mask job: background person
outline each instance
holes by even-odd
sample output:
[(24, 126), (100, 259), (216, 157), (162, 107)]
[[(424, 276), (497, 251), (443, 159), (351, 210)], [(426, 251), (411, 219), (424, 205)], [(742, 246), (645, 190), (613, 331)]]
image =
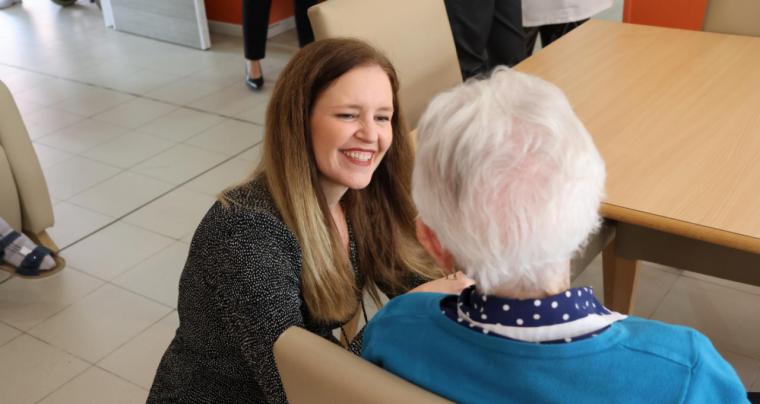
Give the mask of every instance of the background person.
[(498, 65), (514, 66), (526, 57), (524, 33), (522, 27), (521, 0), (444, 0), (463, 79), (486, 73)]
[(535, 47), (536, 40), (540, 32), (542, 47), (547, 46), (564, 35), (587, 21), (592, 16), (612, 6), (612, 0), (529, 0), (522, 3), (522, 18), (525, 35), (525, 41), (527, 56), (531, 56)]
[[(265, 58), (266, 50), (266, 43), (268, 35), (269, 18), (272, 0), (242, 0), (242, 9), (243, 17), (242, 21), (244, 49), (246, 64), (246, 85), (253, 90), (260, 90), (264, 82), (262, 67), (260, 61)], [(294, 0), (294, 12), (299, 44), (300, 48), (314, 41), (314, 35), (307, 14), (308, 8), (316, 4), (319, 0)]]

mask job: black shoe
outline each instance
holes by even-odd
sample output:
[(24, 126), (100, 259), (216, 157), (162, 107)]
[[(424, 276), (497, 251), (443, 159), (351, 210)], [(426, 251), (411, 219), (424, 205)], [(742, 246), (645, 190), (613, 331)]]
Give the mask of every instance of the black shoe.
[(261, 90), (263, 86), (264, 81), (263, 76), (263, 75), (255, 79), (248, 76), (246, 76), (246, 78), (245, 83), (247, 87), (253, 91), (259, 91)]

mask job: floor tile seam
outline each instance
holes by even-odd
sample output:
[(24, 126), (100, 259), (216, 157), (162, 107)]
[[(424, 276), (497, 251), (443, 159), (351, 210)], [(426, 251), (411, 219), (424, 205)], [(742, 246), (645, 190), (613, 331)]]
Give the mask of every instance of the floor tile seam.
[[(752, 380), (748, 382), (748, 391), (753, 391), (749, 389), (760, 380), (760, 356), (757, 356), (745, 353), (740, 353), (733, 349), (724, 349), (721, 347), (720, 351), (743, 357), (745, 359), (751, 359), (754, 363), (754, 376)], [(730, 366), (734, 367), (733, 365)]]
[[(79, 270), (75, 268), (63, 268), (70, 270), (75, 270), (85, 275), (96, 279), (102, 282), (101, 284), (94, 288), (90, 291), (80, 296), (75, 300), (67, 304), (62, 306), (58, 309), (26, 329), (21, 331), (31, 336), (34, 336), (30, 331), (51, 319), (74, 305), (83, 300), (87, 298), (101, 289), (106, 286), (107, 282), (101, 279)], [(57, 346), (51, 343), (49, 344), (53, 346)], [(39, 339), (37, 336), (34, 337)]]
[[(137, 338), (143, 335), (154, 326), (158, 324), (165, 319), (170, 316), (178, 309), (172, 308), (170, 311), (136, 333), (133, 337), (122, 343), (98, 360), (93, 365), (98, 367), (106, 371), (115, 375), (124, 378), (118, 375), (103, 367), (102, 363), (108, 358), (122, 348), (132, 342)], [(144, 388), (130, 381), (130, 383), (134, 384), (144, 390)], [(124, 379), (128, 381), (130, 380)]]
[(683, 275), (681, 274), (674, 274), (670, 272), (662, 271), (668, 274), (676, 276), (675, 278), (665, 292), (661, 294), (661, 296), (656, 303), (653, 310), (649, 314), (646, 318), (651, 319), (660, 308), (669, 294), (670, 294), (673, 289)]
[(656, 262), (648, 261), (643, 261), (643, 265), (648, 267), (652, 269), (655, 269), (659, 271), (675, 275), (680, 275), (683, 271), (683, 269), (661, 264)]
[(139, 99), (156, 102), (168, 105), (174, 108), (148, 121), (147, 123), (154, 120), (159, 119), (173, 112), (182, 106), (172, 103), (168, 103), (164, 101), (148, 98), (138, 94), (134, 94), (114, 89), (109, 90), (125, 94), (133, 96), (133, 98), (98, 112), (90, 117), (92, 119), (98, 122), (108, 123), (112, 125), (131, 130), (135, 130), (136, 128), (124, 126), (107, 120), (99, 119), (97, 117), (117, 109), (127, 104), (128, 103)]
[[(189, 142), (194, 139), (219, 126), (223, 125), (229, 121), (233, 121), (247, 124), (257, 126), (263, 128), (263, 126), (249, 121), (238, 118), (230, 117), (226, 117), (226, 119), (216, 123), (204, 130), (195, 134), (188, 138), (176, 143), (178, 144), (182, 144), (193, 147), (202, 149), (209, 152), (221, 154), (228, 156), (226, 153), (218, 151), (206, 149), (206, 148)], [(252, 146), (246, 148), (245, 152), (246, 151), (255, 146), (263, 142), (263, 134), (262, 138), (254, 143)], [(233, 156), (239, 156), (242, 152), (238, 152)]]
[[(129, 132), (119, 135), (95, 146), (74, 154), (87, 159), (121, 169), (126, 171), (166, 151), (179, 144), (180, 143), (165, 139), (164, 139), (154, 135), (133, 130)], [(158, 150), (146, 157), (132, 164), (131, 166), (127, 167), (116, 166), (105, 161), (99, 160), (84, 154), (90, 152), (95, 149), (113, 142), (122, 137), (129, 135), (133, 133), (137, 133), (170, 143), (172, 144), (164, 149)]]
[[(30, 68), (7, 64), (3, 64), (6, 66), (26, 71), (27, 72), (42, 75), (50, 78), (62, 80), (77, 84), (84, 85), (98, 89), (102, 89), (121, 93), (135, 97), (138, 95), (124, 91), (107, 87), (94, 83), (79, 80), (68, 77), (60, 76), (42, 71), (29, 69)], [(47, 107), (48, 108), (52, 108), (62, 103), (72, 97), (68, 97)], [(107, 109), (91, 115), (83, 115), (86, 117), (91, 117), (111, 109), (116, 106), (114, 106)], [(24, 92), (39, 87), (35, 86), (22, 91), (19, 95)], [(74, 112), (64, 110), (64, 111), (78, 115), (82, 115)], [(76, 95), (72, 95), (73, 98)]]
[[(134, 93), (106, 86), (99, 84), (51, 74), (42, 71), (27, 69), (29, 68), (5, 64), (7, 66), (33, 73), (43, 75), (52, 78), (71, 82), (76, 84), (85, 85), (95, 88), (119, 93), (137, 98), (144, 98), (148, 100), (160, 102), (175, 106), (181, 107), (183, 105), (168, 102), (143, 96), (145, 94)], [(87, 118), (93, 118), (93, 117), (114, 109), (131, 100), (129, 99), (100, 111), (94, 114), (84, 115)], [(52, 105), (46, 107), (50, 108), (60, 104), (72, 97), (68, 97)], [(82, 115), (76, 113), (63, 110), (67, 112), (73, 113), (77, 115)], [(27, 91), (37, 87), (33, 87), (23, 91)]]
[[(685, 270), (683, 276), (691, 280), (704, 282), (712, 285), (722, 287), (734, 291), (741, 292), (747, 295), (760, 296), (760, 291), (754, 292), (748, 291), (739, 287), (734, 286), (721, 283), (711, 279), (709, 279), (714, 277), (711, 276), (706, 274), (702, 274), (698, 272)], [(697, 274), (711, 277), (707, 279), (692, 276), (686, 272), (696, 273)], [(743, 285), (758, 286), (748, 283), (744, 283), (736, 281), (732, 281)], [(730, 279), (715, 277), (714, 278), (730, 281)]]
[[(199, 108), (188, 105), (191, 101), (186, 104), (178, 104), (173, 102), (169, 102), (141, 94), (131, 93), (126, 91), (115, 89), (100, 85), (42, 72), (31, 70), (21, 67), (17, 67), (13, 65), (7, 65), (7, 66), (38, 74), (45, 75), (52, 78), (68, 81), (78, 84), (86, 85), (98, 89), (103, 89), (120, 93), (137, 98), (142, 98), (147, 100), (159, 102), (199, 112), (207, 113), (221, 117), (262, 126), (261, 124), (241, 118)], [(64, 112), (66, 112), (92, 119), (96, 116), (111, 110), (131, 100), (125, 100), (125, 101), (94, 114), (83, 115), (73, 112), (60, 109), (55, 107), (71, 97), (67, 98), (44, 108), (52, 108)], [(173, 110), (164, 115), (155, 118), (141, 126), (147, 125), (147, 124), (163, 117), (174, 111)], [(260, 103), (269, 102), (268, 98)], [(233, 86), (231, 85), (217, 91)], [(261, 105), (258, 102), (256, 106)]]
[(744, 357), (746, 359), (750, 359), (755, 362), (755, 367), (757, 375), (756, 380), (760, 375), (760, 355), (754, 355), (750, 353), (743, 352), (739, 352), (739, 351), (730, 347), (726, 347), (721, 344), (719, 349), (724, 352), (733, 354), (735, 355)]
[(115, 283), (116, 279), (117, 279), (138, 268), (142, 264), (146, 262), (150, 259), (156, 256), (171, 247), (175, 243), (172, 243), (159, 251), (147, 257), (138, 263), (120, 273), (110, 280), (105, 280), (101, 278), (98, 278), (115, 287), (136, 295), (144, 298), (160, 305), (172, 309), (170, 310), (175, 310), (178, 308), (171, 306), (152, 297), (131, 289), (125, 286)]
[[(103, 141), (97, 143), (82, 150), (78, 151), (72, 151), (63, 149), (60, 145), (57, 146), (46, 143), (42, 140), (50, 136), (62, 136), (58, 133), (64, 129), (62, 128), (61, 130), (57, 130), (48, 134), (35, 139), (30, 139), (34, 143), (38, 143), (45, 146), (53, 148), (59, 151), (61, 151), (82, 157), (87, 158), (92, 161), (101, 162), (88, 157), (82, 153), (87, 152), (129, 133), (129, 131), (120, 134)], [(105, 122), (93, 120), (103, 124)], [(107, 163), (103, 163), (109, 165), (113, 167), (117, 167)], [(127, 128), (121, 127), (117, 127), (120, 129), (125, 129)], [(91, 118), (85, 118), (88, 119), (93, 119)]]
[(35, 404), (39, 404), (50, 396), (54, 394), (65, 386), (72, 381), (82, 375), (95, 365), (84, 362), (90, 365), (70, 378), (60, 385), (55, 388), (50, 392), (43, 397), (36, 401), (35, 400)]
[[(87, 191), (96, 186), (124, 172), (129, 170), (106, 163), (75, 153), (74, 154), (78, 157), (89, 161), (90, 162), (105, 165), (118, 171), (112, 175), (108, 176), (65, 198), (61, 198), (54, 196), (52, 196), (61, 201), (67, 201), (72, 198), (82, 193)], [(49, 166), (45, 169), (43, 169), (43, 177), (45, 170), (50, 170), (59, 165), (72, 159), (70, 158), (64, 160)], [(46, 186), (47, 184), (47, 177), (46, 179)], [(48, 189), (50, 188), (48, 185)]]
[[(38, 136), (33, 139), (29, 136), (29, 132), (28, 125), (24, 121), (24, 127), (30, 140), (35, 142), (49, 136), (57, 133), (64, 130), (69, 129), (87, 119), (91, 119), (84, 116), (80, 116), (82, 119), (60, 127)], [(40, 144), (50, 147), (54, 147), (41, 142)], [(23, 115), (22, 117), (22, 123), (23, 121)]]
[(23, 335), (25, 334), (24, 330), (18, 328), (1, 320), (0, 319), (0, 324), (7, 327), (12, 329), (18, 332), (15, 336), (5, 342), (1, 343), (0, 344), (0, 349), (5, 345), (18, 338)]
[(148, 392), (149, 392), (149, 390), (144, 388), (143, 386), (139, 385), (132, 381), (124, 377), (97, 364), (96, 364), (92, 366), (94, 367), (105, 372), (126, 382), (138, 388), (143, 391)]
[(133, 266), (132, 266), (120, 273), (111, 280), (106, 280), (104, 281), (116, 287), (145, 298), (166, 307), (176, 310), (176, 307), (168, 305), (152, 297), (131, 289), (129, 287), (116, 283), (115, 281), (125, 275), (137, 269), (142, 264), (146, 263), (148, 260), (157, 256), (173, 246), (173, 245), (177, 243), (181, 243), (181, 240), (177, 240), (163, 248), (155, 253), (152, 254)]
[[(55, 106), (66, 99), (73, 96), (68, 96), (65, 98), (57, 101), (52, 104), (48, 105), (41, 104), (37, 102), (33, 101), (26, 101), (28, 102), (32, 102), (36, 104), (41, 106), (41, 109), (51, 109), (57, 112), (67, 114), (74, 115), (83, 119), (88, 118), (88, 116), (77, 112), (74, 112), (61, 109)], [(22, 98), (23, 92), (17, 96), (14, 94), (13, 96), (14, 100)], [(42, 110), (37, 110), (27, 115), (32, 115), (43, 112)], [(23, 119), (24, 115), (25, 114), (21, 114)]]
[[(66, 307), (65, 309), (60, 310), (53, 315), (38, 323), (28, 330), (22, 332), (23, 335), (27, 335), (39, 341), (76, 358), (81, 361), (93, 366), (106, 358), (117, 350), (145, 332), (148, 329), (168, 316), (176, 309), (146, 297), (117, 285), (105, 281), (104, 284), (96, 288), (92, 291)], [(146, 298), (170, 310), (157, 320), (142, 328), (137, 331), (126, 341), (104, 354), (94, 361), (86, 359), (71, 351), (63, 347), (56, 345), (52, 342), (47, 341), (36, 335), (31, 333), (31, 330), (49, 320), (80, 301), (88, 297), (107, 285), (114, 286), (131, 294)], [(13, 338), (14, 340), (22, 335), (21, 334)]]
[[(22, 334), (34, 339), (39, 342), (49, 346), (53, 348), (54, 350), (65, 353), (67, 355), (71, 356), (79, 361), (83, 362), (89, 366), (95, 365), (96, 364), (84, 358), (83, 358), (76, 354), (63, 347), (56, 345), (30, 333), (26, 331)], [(69, 381), (73, 379), (72, 377)]]
[[(60, 253), (89, 237), (124, 219), (128, 216), (149, 205), (157, 200), (186, 185), (203, 175), (236, 158), (251, 149), (261, 144), (263, 140), (251, 146), (246, 148), (234, 155), (229, 157), (217, 164), (189, 179), (176, 185), (139, 206), (125, 213), (102, 226), (90, 232), (67, 245), (60, 248)], [(71, 200), (78, 195), (88, 191), (91, 187), (61, 201), (73, 204), (84, 209), (100, 214), (102, 213), (75, 203)], [(157, 235), (172, 239), (176, 241), (181, 241), (183, 237), (177, 238), (171, 237), (155, 231), (129, 222), (124, 222), (130, 225), (143, 229)], [(134, 174), (143, 175), (152, 179), (157, 178), (144, 174), (135, 172), (128, 169), (121, 172), (130, 172)], [(165, 182), (164, 180), (157, 179), (160, 181)], [(111, 216), (106, 214), (104, 216)]]
[[(56, 131), (32, 141), (32, 143), (37, 143), (43, 146), (55, 149), (57, 151), (70, 154), (72, 155), (45, 168), (49, 168), (69, 160), (71, 157), (76, 156), (84, 158), (94, 162), (105, 164), (122, 170), (128, 170), (133, 167), (148, 160), (180, 143), (161, 138), (155, 135), (135, 130), (133, 130), (119, 135), (81, 151), (75, 152), (65, 150), (55, 145), (51, 145), (44, 143), (39, 140), (50, 135), (54, 135)], [(163, 149), (148, 157), (135, 163), (129, 167), (122, 167), (114, 165), (108, 162), (95, 159), (85, 154), (99, 147), (103, 146), (131, 133), (136, 133), (172, 143), (172, 146)]]

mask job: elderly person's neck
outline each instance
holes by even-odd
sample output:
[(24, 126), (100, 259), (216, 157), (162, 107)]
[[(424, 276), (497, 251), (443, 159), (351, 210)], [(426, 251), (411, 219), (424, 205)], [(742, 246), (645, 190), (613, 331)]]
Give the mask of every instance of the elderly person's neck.
[[(570, 288), (569, 261), (566, 261), (545, 267), (543, 272), (552, 276), (543, 277), (540, 282), (524, 282), (503, 284), (491, 289), (487, 294), (493, 296), (514, 299), (540, 299), (559, 294)], [(539, 283), (541, 287), (535, 287), (534, 283)]]

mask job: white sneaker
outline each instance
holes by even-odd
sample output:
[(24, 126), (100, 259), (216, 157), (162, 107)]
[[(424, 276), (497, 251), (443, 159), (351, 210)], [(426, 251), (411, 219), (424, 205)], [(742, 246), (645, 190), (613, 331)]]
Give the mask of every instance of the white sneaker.
[(0, 9), (6, 8), (11, 6), (17, 3), (20, 3), (20, 0), (0, 0)]

